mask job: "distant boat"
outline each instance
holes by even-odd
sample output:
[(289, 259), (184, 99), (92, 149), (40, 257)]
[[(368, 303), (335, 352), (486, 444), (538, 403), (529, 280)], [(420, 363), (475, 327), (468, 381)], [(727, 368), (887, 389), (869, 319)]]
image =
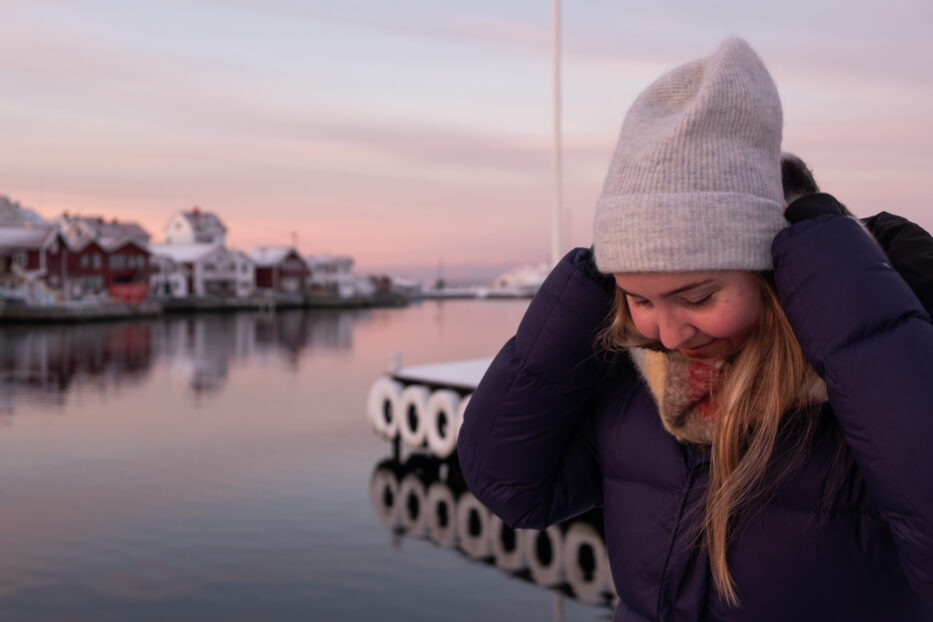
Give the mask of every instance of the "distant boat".
[(501, 293), (511, 293), (523, 297), (531, 297), (537, 292), (549, 273), (550, 269), (546, 264), (542, 263), (537, 265), (526, 265), (517, 267), (497, 277), (493, 283), (493, 289), (490, 293), (490, 297), (494, 297), (497, 289)]

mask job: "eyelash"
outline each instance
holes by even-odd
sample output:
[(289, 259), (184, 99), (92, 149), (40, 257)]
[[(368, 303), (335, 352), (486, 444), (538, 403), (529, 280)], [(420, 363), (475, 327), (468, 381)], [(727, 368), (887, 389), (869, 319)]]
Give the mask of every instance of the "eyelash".
[(683, 302), (688, 306), (695, 308), (697, 308), (705, 306), (712, 302), (713, 296), (712, 292), (701, 299), (696, 301), (684, 300)]
[[(682, 299), (682, 303), (686, 306), (693, 308), (700, 308), (708, 305), (713, 301), (714, 293), (711, 293), (698, 300), (694, 301)], [(642, 299), (636, 299), (629, 296), (628, 299), (628, 305), (641, 308), (647, 308), (652, 305), (649, 301)]]

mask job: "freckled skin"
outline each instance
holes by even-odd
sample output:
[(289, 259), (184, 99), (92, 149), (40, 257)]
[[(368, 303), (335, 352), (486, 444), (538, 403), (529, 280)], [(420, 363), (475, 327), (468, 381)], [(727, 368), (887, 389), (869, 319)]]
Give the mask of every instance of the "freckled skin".
[(711, 362), (725, 359), (738, 351), (755, 328), (761, 311), (761, 304), (759, 288), (752, 274), (745, 271), (717, 271), (666, 273), (620, 273), (615, 275), (616, 284), (626, 293), (632, 319), (639, 332), (647, 338), (660, 341), (665, 348), (680, 351), (690, 358)]

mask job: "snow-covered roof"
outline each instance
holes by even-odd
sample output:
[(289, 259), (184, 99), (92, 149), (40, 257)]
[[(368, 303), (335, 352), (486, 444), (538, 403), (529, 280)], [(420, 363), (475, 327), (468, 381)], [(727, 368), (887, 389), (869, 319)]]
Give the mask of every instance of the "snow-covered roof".
[(159, 255), (168, 257), (178, 263), (194, 263), (215, 251), (224, 249), (214, 244), (204, 243), (195, 243), (191, 244), (150, 244), (149, 249), (153, 255)]
[(227, 229), (220, 219), (212, 212), (204, 211), (196, 207), (190, 210), (181, 212), (191, 226), (196, 235), (201, 234), (225, 233)]
[(220, 260), (237, 258), (253, 264), (253, 260), (242, 251), (229, 249), (210, 243), (193, 243), (187, 244), (174, 243), (170, 244), (151, 244), (147, 246), (152, 256), (160, 256), (167, 257), (177, 263), (195, 263), (215, 253)]
[(114, 219), (108, 221), (99, 216), (70, 216), (64, 213), (55, 220), (70, 248), (78, 251), (92, 241), (96, 241), (103, 249), (112, 250), (132, 241), (144, 248), (152, 236), (136, 222), (119, 221)]
[(15, 201), (4, 195), (0, 195), (0, 226), (7, 227), (20, 227), (41, 226), (49, 224), (34, 211), (24, 207)]
[(344, 264), (348, 263), (352, 265), (354, 261), (353, 257), (340, 255), (311, 255), (303, 257), (310, 266), (323, 265)]
[(258, 267), (272, 267), (282, 262), (293, 250), (291, 247), (257, 247), (248, 254), (250, 258)]
[(242, 251), (238, 250), (227, 250), (232, 255), (248, 261), (252, 264), (254, 263), (253, 259), (248, 255)]
[(0, 227), (0, 249), (5, 250), (28, 249), (39, 249), (55, 227), (48, 225), (43, 226), (25, 227)]
[(418, 366), (402, 367), (391, 375), (397, 379), (412, 382), (424, 383), (470, 389), (475, 389), (492, 362), (492, 358), (484, 358)]

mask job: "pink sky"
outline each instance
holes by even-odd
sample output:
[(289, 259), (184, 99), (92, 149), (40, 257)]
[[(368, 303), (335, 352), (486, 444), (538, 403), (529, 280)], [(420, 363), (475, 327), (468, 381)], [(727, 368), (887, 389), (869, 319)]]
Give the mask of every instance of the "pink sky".
[[(175, 210), (197, 205), (218, 213), (228, 225), (230, 243), (241, 248), (289, 243), (295, 230), (303, 252), (351, 254), (362, 266), (548, 260), (550, 210), (552, 205), (550, 7), (531, 0), (462, 2), (347, 0), (339, 4), (211, 0), (123, 3), (112, 0), (14, 0), (0, 5), (0, 137), (0, 192), (50, 217), (65, 211), (138, 220), (160, 240), (162, 225)], [(785, 103), (785, 148), (799, 153), (814, 169), (822, 186), (863, 216), (887, 209), (933, 229), (925, 185), (933, 164), (933, 8), (923, 0), (812, 3), (798, 0), (750, 8), (747, 2), (674, 3), (636, 8), (607, 0), (576, 3), (564, 0), (565, 203), (570, 211), (572, 245), (588, 245), (594, 206), (621, 119), (635, 95), (666, 68), (710, 52), (725, 35), (741, 34), (757, 49), (771, 70)]]

